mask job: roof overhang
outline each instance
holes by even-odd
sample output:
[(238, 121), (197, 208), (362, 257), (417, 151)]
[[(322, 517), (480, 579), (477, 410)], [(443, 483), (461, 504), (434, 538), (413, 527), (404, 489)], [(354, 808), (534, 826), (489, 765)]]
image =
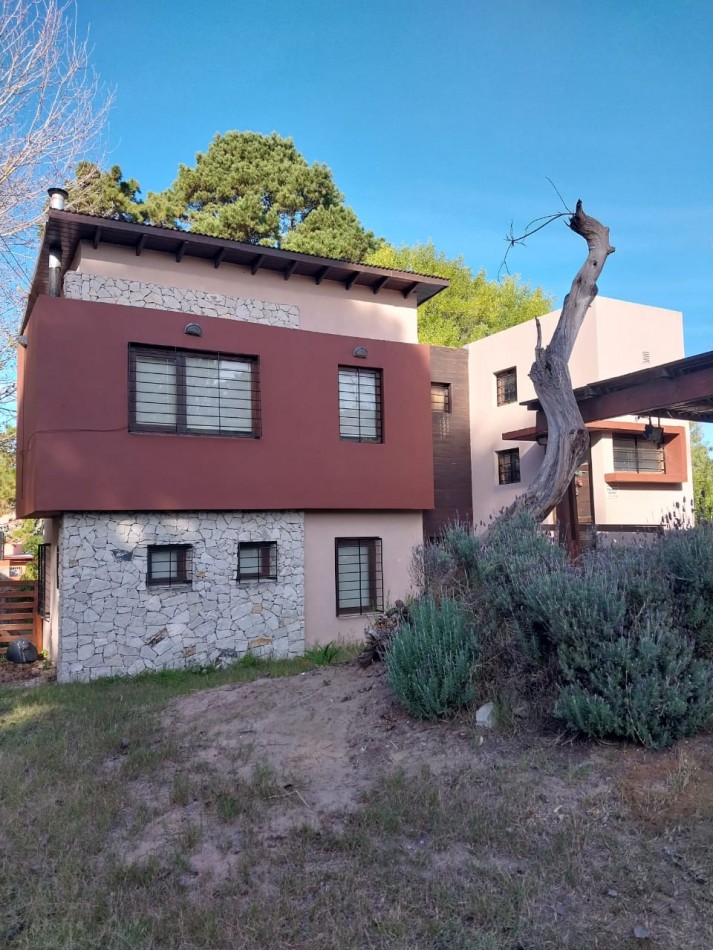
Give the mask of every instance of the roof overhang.
[(37, 295), (49, 293), (49, 250), (51, 246), (60, 249), (61, 279), (71, 265), (80, 241), (91, 241), (96, 249), (100, 244), (110, 244), (134, 249), (137, 256), (145, 250), (173, 255), (177, 262), (189, 258), (209, 261), (216, 268), (225, 263), (243, 266), (253, 275), (262, 270), (279, 273), (287, 280), (294, 276), (306, 277), (318, 284), (325, 280), (342, 284), (348, 291), (356, 285), (368, 288), (377, 294), (384, 290), (399, 292), (405, 299), (413, 295), (419, 305), (450, 285), (448, 279), (370, 266), (218, 238), (181, 230), (137, 224), (50, 208), (28, 301), (23, 330)]

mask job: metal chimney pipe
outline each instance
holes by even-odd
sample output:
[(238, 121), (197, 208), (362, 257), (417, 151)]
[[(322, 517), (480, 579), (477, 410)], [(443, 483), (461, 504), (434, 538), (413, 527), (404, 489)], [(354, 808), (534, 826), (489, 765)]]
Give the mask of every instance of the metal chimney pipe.
[(68, 193), (64, 188), (58, 187), (53, 187), (48, 189), (48, 193), (50, 198), (50, 209), (64, 210), (65, 206), (65, 202), (68, 197)]
[(56, 297), (60, 297), (61, 283), (60, 277), (61, 273), (61, 256), (62, 250), (60, 245), (56, 244), (52, 244), (49, 248), (49, 295)]

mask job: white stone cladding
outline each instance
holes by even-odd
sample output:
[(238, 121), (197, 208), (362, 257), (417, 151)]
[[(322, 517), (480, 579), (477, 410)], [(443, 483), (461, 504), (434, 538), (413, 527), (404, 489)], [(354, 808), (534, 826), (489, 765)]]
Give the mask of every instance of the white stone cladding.
[[(58, 679), (65, 682), (172, 667), (210, 664), (237, 657), (248, 651), (285, 657), (304, 653), (304, 512), (282, 512), (96, 513), (67, 513), (62, 516), (59, 537), (59, 640)], [(147, 547), (154, 544), (190, 544), (193, 552), (192, 582), (189, 586), (146, 587)], [(236, 580), (239, 541), (277, 541), (277, 580), (242, 582)]]
[(158, 284), (71, 271), (65, 274), (63, 291), (66, 298), (95, 301), (130, 306), (181, 312), (196, 316), (206, 316), (292, 328), (300, 328), (300, 312), (297, 306), (181, 288), (163, 286)]

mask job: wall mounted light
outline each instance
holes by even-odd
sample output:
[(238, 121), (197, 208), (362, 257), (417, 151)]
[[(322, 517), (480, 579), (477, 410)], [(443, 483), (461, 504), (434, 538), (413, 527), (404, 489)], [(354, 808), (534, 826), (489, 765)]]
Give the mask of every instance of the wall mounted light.
[(26, 336), (22, 335), (17, 337), (17, 343), (24, 348), (27, 348), (28, 342), (28, 340)]
[(357, 346), (353, 351), (353, 357), (358, 358), (364, 358), (364, 359), (368, 357), (368, 350), (362, 346)]
[(653, 425), (650, 416), (649, 421), (644, 427), (643, 437), (655, 445), (662, 445), (664, 436), (663, 429), (660, 424), (660, 417), (656, 426)]
[(185, 326), (184, 330), (184, 334), (198, 337), (202, 337), (202, 329), (199, 324), (195, 323), (190, 323)]

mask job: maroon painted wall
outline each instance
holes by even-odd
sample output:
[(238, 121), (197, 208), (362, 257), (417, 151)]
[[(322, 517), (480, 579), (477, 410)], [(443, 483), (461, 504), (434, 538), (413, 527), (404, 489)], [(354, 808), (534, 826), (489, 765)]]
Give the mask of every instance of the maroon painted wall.
[[(20, 358), (21, 392), (18, 444), (18, 516), (27, 516), (73, 510), (318, 509), (429, 509), (434, 505), (428, 347), (309, 332), (155, 310), (39, 296), (25, 333), (30, 343)], [(254, 440), (230, 437), (128, 433), (128, 347), (132, 343), (260, 356), (262, 438)], [(340, 440), (336, 376), (339, 364), (383, 369), (383, 444), (350, 443)], [(185, 323), (195, 319), (204, 328), (201, 339), (184, 335)], [(368, 347), (368, 359), (352, 358), (356, 345)]]

